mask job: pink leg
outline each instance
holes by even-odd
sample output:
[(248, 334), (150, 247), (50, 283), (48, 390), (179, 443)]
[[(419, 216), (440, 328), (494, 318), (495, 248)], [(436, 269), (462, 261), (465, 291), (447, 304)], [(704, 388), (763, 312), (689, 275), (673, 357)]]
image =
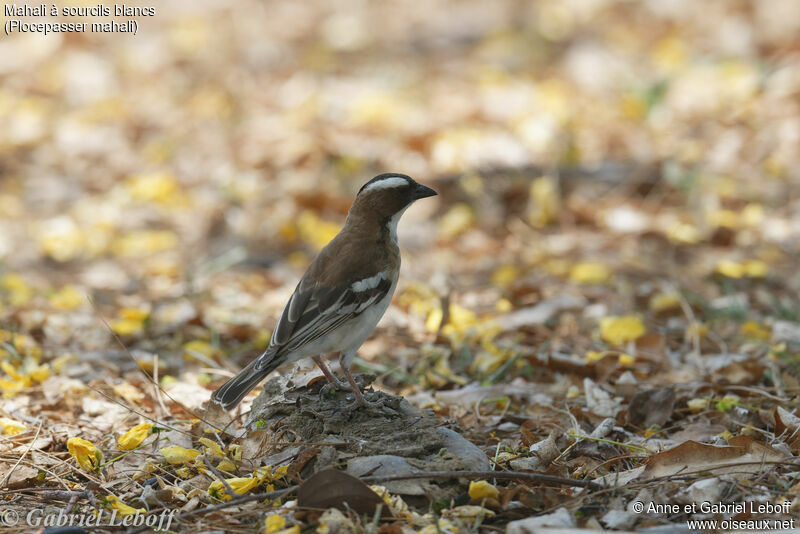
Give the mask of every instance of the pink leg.
[(320, 369), (328, 381), (330, 385), (336, 388), (344, 390), (349, 390), (351, 386), (339, 380), (335, 375), (328, 367), (319, 355), (312, 358), (315, 363)]

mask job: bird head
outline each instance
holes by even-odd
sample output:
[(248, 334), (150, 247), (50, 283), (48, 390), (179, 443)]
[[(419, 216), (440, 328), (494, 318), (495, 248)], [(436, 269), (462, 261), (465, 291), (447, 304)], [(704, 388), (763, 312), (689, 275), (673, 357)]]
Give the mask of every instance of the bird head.
[(433, 189), (418, 183), (408, 176), (396, 173), (385, 173), (375, 177), (361, 187), (351, 208), (348, 216), (349, 220), (373, 221), (382, 225), (389, 224), (391, 230), (395, 230), (397, 221), (404, 211), (417, 200), (437, 195)]

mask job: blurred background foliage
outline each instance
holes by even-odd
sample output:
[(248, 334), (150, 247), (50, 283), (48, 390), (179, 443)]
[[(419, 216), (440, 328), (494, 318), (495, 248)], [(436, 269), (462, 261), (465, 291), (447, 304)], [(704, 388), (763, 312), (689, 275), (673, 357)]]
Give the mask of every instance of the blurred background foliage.
[[(401, 227), (407, 272), (399, 303), (410, 317), (388, 318), (389, 323), (430, 333), (460, 335), (489, 315), (503, 314), (553, 295), (565, 284), (602, 286), (622, 299), (608, 302), (605, 311), (626, 314), (659, 288), (636, 288), (637, 276), (662, 277), (716, 299), (735, 281), (783, 272), (782, 285), (798, 288), (790, 261), (798, 242), (797, 166), (800, 155), (800, 4), (792, 0), (736, 1), (520, 0), (407, 2), (161, 2), (154, 17), (140, 19), (139, 34), (18, 34), (0, 39), (0, 314), (5, 330), (27, 332), (58, 355), (65, 349), (109, 347), (111, 337), (95, 315), (103, 315), (115, 331), (154, 350), (159, 332), (178, 345), (201, 337), (207, 359), (220, 349), (219, 338), (263, 344), (287, 295), (312, 256), (337, 232), (356, 189), (376, 172), (405, 172), (441, 191), (441, 196), (410, 211)], [(495, 357), (482, 370), (497, 369), (510, 354), (489, 346)], [(704, 289), (709, 276), (729, 281)], [(791, 318), (796, 301), (781, 306)], [(439, 301), (455, 291), (447, 309)], [(675, 306), (666, 296), (660, 306)]]

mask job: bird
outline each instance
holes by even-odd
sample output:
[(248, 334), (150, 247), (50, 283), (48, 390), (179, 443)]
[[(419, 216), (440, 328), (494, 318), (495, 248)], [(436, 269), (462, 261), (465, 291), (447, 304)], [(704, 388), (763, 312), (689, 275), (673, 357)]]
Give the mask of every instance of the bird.
[[(371, 334), (388, 307), (397, 286), (401, 261), (397, 235), (397, 226), (401, 215), (417, 200), (438, 195), (435, 191), (406, 175), (397, 173), (385, 173), (374, 177), (360, 188), (351, 206), (342, 229), (316, 256), (299, 282), (284, 308), (265, 351), (213, 393), (212, 400), (226, 410), (231, 410), (272, 371), (285, 364), (311, 356), (333, 388), (352, 391), (355, 401), (346, 408), (352, 410), (368, 405), (349, 369), (359, 348)], [(347, 382), (342, 382), (328, 368), (322, 358), (326, 354), (339, 352), (339, 363)]]

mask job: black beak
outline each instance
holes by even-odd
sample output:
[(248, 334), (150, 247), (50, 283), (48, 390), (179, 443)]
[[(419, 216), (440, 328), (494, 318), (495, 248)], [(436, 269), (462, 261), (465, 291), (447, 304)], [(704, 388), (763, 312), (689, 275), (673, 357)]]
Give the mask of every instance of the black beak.
[(417, 183), (415, 189), (413, 193), (413, 197), (415, 200), (429, 197), (437, 195), (436, 191), (428, 187), (421, 184)]

